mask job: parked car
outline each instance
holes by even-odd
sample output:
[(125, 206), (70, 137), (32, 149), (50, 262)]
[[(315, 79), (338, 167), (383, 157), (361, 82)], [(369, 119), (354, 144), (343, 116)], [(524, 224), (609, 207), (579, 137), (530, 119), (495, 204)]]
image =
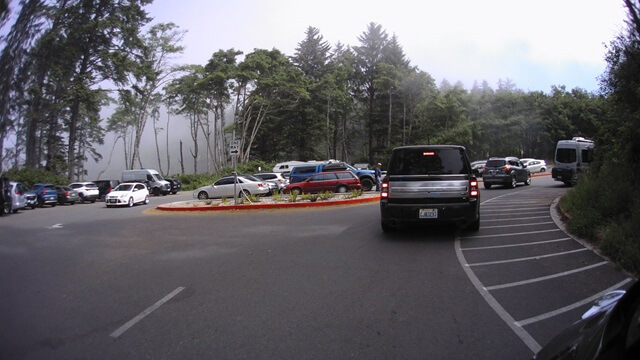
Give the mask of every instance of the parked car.
[(19, 182), (9, 182), (10, 186), (9, 185), (11, 199), (12, 201), (11, 208), (11, 212), (16, 213), (20, 210), (27, 207), (27, 195), (26, 197), (27, 187)]
[(482, 172), (484, 167), (486, 163), (486, 160), (481, 160), (477, 161), (471, 162), (471, 168), (474, 174), (479, 177), (482, 177)]
[(531, 173), (523, 163), (516, 157), (506, 157), (502, 158), (498, 157), (492, 157), (487, 162), (483, 170), (483, 180), (485, 189), (489, 189), (494, 185), (502, 185), (506, 187), (515, 188), (519, 182), (529, 185), (531, 184)]
[(284, 177), (283, 173), (277, 172), (269, 172), (265, 173), (258, 173), (253, 175), (269, 184), (273, 194), (274, 190), (282, 191), (287, 184), (289, 184), (289, 180)]
[(532, 174), (535, 173), (542, 173), (546, 172), (547, 168), (547, 165), (545, 160), (534, 159), (528, 158), (524, 158), (526, 159), (520, 159), (523, 164), (526, 165), (529, 170)]
[(91, 182), (77, 182), (69, 184), (69, 187), (75, 190), (78, 194), (81, 202), (88, 201), (94, 203), (99, 197), (99, 191), (98, 187), (95, 183)]
[(363, 188), (360, 181), (352, 171), (334, 171), (330, 172), (323, 172), (312, 176), (304, 181), (287, 185), (282, 192), (287, 193), (296, 194), (307, 193), (318, 193), (328, 191), (340, 193), (345, 193), (352, 190), (359, 190)]
[(99, 195), (98, 199), (102, 200), (103, 202), (107, 194), (120, 184), (120, 180), (115, 180), (111, 179), (113, 180), (96, 180), (92, 182), (98, 187)]
[(289, 177), (290, 184), (292, 183), (301, 182), (317, 173), (342, 170), (350, 170), (359, 178), (362, 188), (367, 191), (371, 190), (375, 184), (375, 176), (373, 170), (361, 170), (356, 168), (349, 164), (342, 162), (326, 162), (322, 163), (310, 164), (294, 167), (291, 171)]
[(585, 360), (606, 359), (626, 360), (637, 359), (640, 352), (640, 282), (635, 282), (627, 291), (618, 290), (606, 294), (596, 301), (588, 311), (584, 313), (581, 319), (568, 327), (546, 344), (532, 359), (536, 360), (567, 359)]
[(36, 192), (32, 189), (30, 189), (25, 186), (25, 192), (26, 206), (32, 208), (30, 209), (35, 209), (38, 205), (37, 196)]
[(58, 197), (58, 204), (68, 204), (75, 205), (76, 201), (80, 201), (79, 193), (70, 187), (66, 186), (55, 186)]
[(51, 207), (55, 207), (57, 203), (57, 192), (53, 184), (35, 184), (32, 189), (35, 193), (37, 197), (37, 201), (38, 207), (42, 207), (45, 205), (50, 205)]
[(142, 183), (121, 183), (109, 193), (107, 194), (105, 199), (106, 207), (123, 206), (133, 207), (133, 205), (138, 203), (143, 204), (149, 204), (149, 192), (146, 185)]
[(179, 191), (181, 190), (181, 183), (179, 180), (172, 178), (165, 178), (165, 180), (169, 182), (170, 186), (170, 190), (171, 194), (175, 194)]
[(11, 188), (10, 183), (7, 178), (0, 178), (0, 216), (11, 213), (12, 211), (12, 205)]
[(391, 232), (407, 224), (423, 225), (438, 222), (449, 222), (458, 224), (476, 232), (480, 226), (480, 196), (477, 179), (473, 173), (464, 146), (446, 145), (419, 145), (399, 147), (393, 150), (387, 171), (387, 175), (383, 178), (380, 198), (381, 227), (384, 232)]
[(158, 171), (153, 169), (136, 169), (134, 170), (126, 170), (122, 172), (121, 178), (123, 182), (135, 182), (146, 183), (150, 191), (154, 196), (167, 195), (170, 191), (170, 183), (164, 179)]
[[(197, 189), (193, 192), (193, 197), (198, 199), (221, 198), (234, 198), (234, 175), (229, 175), (219, 179), (211, 185), (204, 186)], [(244, 176), (238, 175), (237, 178), (237, 183), (235, 187), (238, 196), (240, 197), (244, 194), (249, 195), (264, 195), (269, 194), (270, 191), (268, 186), (265, 182), (253, 180)]]

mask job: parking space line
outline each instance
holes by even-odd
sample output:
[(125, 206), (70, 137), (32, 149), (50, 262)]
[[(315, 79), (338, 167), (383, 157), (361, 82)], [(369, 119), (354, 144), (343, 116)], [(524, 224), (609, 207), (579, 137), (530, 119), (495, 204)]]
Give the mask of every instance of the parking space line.
[(543, 281), (560, 277), (584, 271), (604, 265), (609, 263), (604, 261), (599, 263), (575, 269), (542, 277), (534, 278), (532, 279), (515, 282), (499, 285), (490, 286), (484, 288), (489, 291), (506, 288), (518, 286)]
[(511, 244), (505, 245), (488, 246), (482, 247), (472, 247), (466, 248), (460, 249), (464, 251), (471, 250), (483, 250), (503, 248), (516, 247), (524, 246), (537, 245), (556, 242), (572, 240), (572, 238), (568, 237), (565, 238), (557, 239), (542, 241), (526, 243)]
[(547, 210), (548, 212), (548, 206), (544, 207), (545, 206), (537, 206), (539, 207), (519, 208), (507, 209), (503, 209), (487, 210), (483, 209), (483, 211), (488, 212), (509, 212), (518, 211), (537, 210)]
[[(550, 212), (547, 210), (543, 210), (539, 211), (535, 211), (527, 212), (527, 215), (538, 214), (547, 214)], [(507, 214), (491, 214), (488, 216), (504, 216)], [(505, 212), (508, 214), (513, 212), (511, 212), (503, 211), (501, 212)], [(486, 210), (482, 210), (483, 214), (485, 211)], [(507, 219), (509, 218), (505, 218), (503, 219)], [(485, 221), (487, 220), (482, 220)]]
[(129, 321), (108, 336), (113, 338), (117, 338), (123, 333), (150, 314), (179, 293), (186, 288), (183, 287), (178, 287), (173, 291), (157, 302)]
[(540, 202), (538, 201), (520, 201), (519, 200), (517, 204), (515, 204), (511, 201), (505, 201), (501, 202), (493, 202), (489, 204), (483, 206), (490, 207), (506, 207), (504, 208), (512, 207), (516, 207), (524, 205), (531, 205), (540, 204)]
[(525, 226), (537, 225), (554, 224), (554, 222), (552, 221), (548, 222), (528, 223), (517, 224), (501, 225), (488, 226), (484, 226), (483, 229), (496, 228), (518, 227)]
[(535, 219), (548, 218), (552, 218), (548, 215), (544, 215), (546, 216), (535, 216), (531, 217), (513, 218), (508, 218), (494, 219), (484, 220), (483, 218), (482, 222), (492, 222), (503, 221), (510, 220), (508, 221), (517, 220), (524, 220)]
[(482, 235), (471, 236), (463, 237), (460, 238), (464, 239), (474, 239), (478, 238), (497, 237), (502, 237), (516, 235), (525, 235), (543, 233), (551, 232), (556, 231), (561, 231), (561, 229), (550, 229), (548, 230), (542, 230), (527, 232), (512, 233), (504, 234)]
[(590, 250), (586, 248), (581, 248), (579, 249), (573, 250), (551, 254), (541, 255), (530, 257), (521, 258), (505, 260), (496, 261), (470, 264), (466, 264), (467, 267), (478, 266), (491, 265), (508, 263), (515, 262), (534, 260), (538, 260), (538, 259), (551, 257), (560, 256), (573, 253)]
[(516, 325), (521, 327), (555, 316), (574, 309), (579, 307), (590, 303), (598, 299), (604, 295), (610, 292), (618, 289), (633, 279), (627, 278), (617, 284), (586, 299), (553, 311), (533, 317), (516, 322)]
[[(515, 320), (498, 302), (484, 287), (473, 271), (467, 266), (463, 266), (463, 269), (474, 286), (489, 305), (496, 313), (514, 332), (535, 355), (541, 348), (540, 344), (522, 327), (518, 325)], [(460, 248), (460, 238), (459, 234), (456, 234), (455, 241), (455, 250), (460, 264), (466, 264), (466, 260)]]

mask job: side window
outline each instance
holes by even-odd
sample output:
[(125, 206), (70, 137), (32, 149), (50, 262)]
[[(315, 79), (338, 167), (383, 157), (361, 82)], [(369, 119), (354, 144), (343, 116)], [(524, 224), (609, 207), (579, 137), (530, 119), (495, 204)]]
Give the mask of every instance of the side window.
[(154, 180), (151, 174), (148, 174), (146, 175), (147, 181), (152, 181)]
[(233, 178), (222, 178), (224, 179), (220, 179), (214, 183), (215, 186), (226, 185), (233, 184)]
[(521, 166), (520, 162), (516, 160), (509, 160), (509, 164), (513, 166)]
[(586, 163), (590, 163), (592, 161), (593, 151), (592, 153), (591, 149), (584, 149), (581, 151), (582, 161), (582, 162)]

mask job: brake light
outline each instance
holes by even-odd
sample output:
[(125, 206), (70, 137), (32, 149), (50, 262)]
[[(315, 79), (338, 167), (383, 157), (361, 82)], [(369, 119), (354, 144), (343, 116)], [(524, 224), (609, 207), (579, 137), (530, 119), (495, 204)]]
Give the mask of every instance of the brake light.
[(389, 183), (387, 182), (382, 182), (381, 185), (381, 198), (388, 198), (389, 194)]
[(502, 170), (506, 171), (510, 171), (511, 170), (511, 166), (509, 165), (505, 165), (507, 166), (502, 167)]
[(485, 168), (484, 166), (482, 169), (482, 172), (486, 172), (487, 170), (486, 166)]
[(469, 184), (469, 196), (473, 198), (477, 198), (479, 195), (478, 187), (478, 183), (477, 179), (473, 178), (474, 179), (470, 179)]
[(69, 196), (69, 192), (67, 190), (65, 193), (65, 196), (69, 197), (67, 196)]
[(435, 152), (423, 152), (423, 156), (434, 156), (435, 154)]

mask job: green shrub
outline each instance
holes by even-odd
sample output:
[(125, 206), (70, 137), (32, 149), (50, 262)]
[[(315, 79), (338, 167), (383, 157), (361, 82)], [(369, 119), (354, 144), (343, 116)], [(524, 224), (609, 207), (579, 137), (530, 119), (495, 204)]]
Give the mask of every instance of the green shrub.
[(14, 169), (9, 170), (2, 175), (5, 176), (11, 181), (20, 182), (31, 188), (34, 184), (41, 183), (50, 183), (56, 185), (66, 185), (71, 182), (65, 177), (43, 169), (29, 168), (26, 167), (18, 170)]
[(318, 194), (302, 194), (301, 199), (303, 200), (307, 200), (311, 202), (316, 202), (319, 196)]

